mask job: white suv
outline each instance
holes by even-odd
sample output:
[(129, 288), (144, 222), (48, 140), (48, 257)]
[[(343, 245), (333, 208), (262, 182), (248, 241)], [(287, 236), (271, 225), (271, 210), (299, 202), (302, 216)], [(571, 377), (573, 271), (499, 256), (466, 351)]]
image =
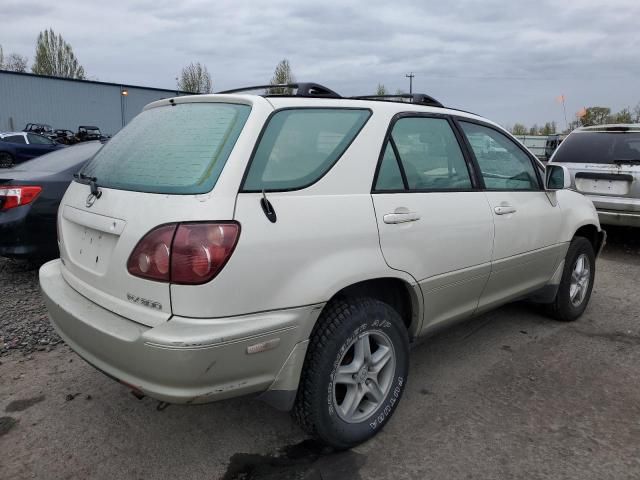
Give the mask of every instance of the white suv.
[(446, 108), (426, 95), (394, 99), (344, 98), (317, 84), (296, 84), (296, 95), (265, 96), (233, 93), (182, 97), (154, 102), (103, 147), (70, 186), (60, 206), (58, 219), (60, 258), (41, 267), (40, 280), (52, 322), (65, 341), (85, 360), (138, 393), (172, 403), (201, 403), (258, 392), (266, 402), (290, 410), (305, 429), (334, 447), (347, 448), (372, 437), (390, 419), (408, 380), (409, 344), (445, 325), (524, 297), (547, 303), (551, 312), (562, 321), (580, 317), (589, 300), (595, 272), (595, 256), (605, 241), (592, 202), (568, 188), (567, 170), (557, 165), (546, 174), (537, 159), (501, 127), (474, 114)]

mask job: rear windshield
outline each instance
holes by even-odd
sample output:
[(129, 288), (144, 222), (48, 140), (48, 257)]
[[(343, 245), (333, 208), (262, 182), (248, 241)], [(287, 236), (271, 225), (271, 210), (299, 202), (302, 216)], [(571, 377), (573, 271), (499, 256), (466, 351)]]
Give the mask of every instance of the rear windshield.
[(557, 149), (553, 162), (564, 163), (585, 163), (608, 164), (619, 162), (640, 160), (640, 132), (576, 132), (565, 139)]
[(244, 105), (203, 102), (153, 108), (143, 112), (110, 140), (86, 166), (81, 173), (95, 177), (100, 187), (155, 193), (180, 194), (195, 194), (206, 193), (213, 188), (246, 121), (251, 107)]

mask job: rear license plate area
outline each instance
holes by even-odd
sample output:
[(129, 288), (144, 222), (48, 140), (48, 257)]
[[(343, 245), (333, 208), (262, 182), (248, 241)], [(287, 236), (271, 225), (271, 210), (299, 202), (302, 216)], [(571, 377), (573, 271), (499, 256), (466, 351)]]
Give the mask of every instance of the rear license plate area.
[(622, 180), (598, 179), (582, 178), (576, 178), (575, 182), (577, 190), (583, 193), (590, 194), (613, 195), (623, 196), (628, 195), (630, 186), (628, 181)]

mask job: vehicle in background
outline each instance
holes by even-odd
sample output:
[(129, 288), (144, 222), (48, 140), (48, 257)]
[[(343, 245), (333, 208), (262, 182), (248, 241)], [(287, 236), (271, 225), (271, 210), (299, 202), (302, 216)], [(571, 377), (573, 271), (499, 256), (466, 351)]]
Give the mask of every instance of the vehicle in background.
[(640, 227), (640, 124), (616, 124), (585, 127), (574, 130), (562, 143), (551, 158), (551, 163), (565, 166), (570, 171), (574, 188), (591, 199), (595, 206), (602, 224)]
[(545, 155), (545, 144), (548, 137), (545, 135), (514, 135), (523, 145), (537, 157), (540, 161), (544, 163), (547, 159)]
[(48, 153), (66, 146), (56, 142), (45, 136), (33, 133), (25, 132), (7, 132), (5, 133), (0, 133), (0, 168), (10, 168), (17, 164)]
[(545, 159), (548, 162), (554, 152), (567, 136), (567, 134), (553, 134), (548, 136), (544, 147)]
[(67, 145), (71, 145), (77, 143), (76, 135), (73, 131), (65, 129), (56, 129), (50, 137), (53, 140), (59, 143)]
[(54, 132), (51, 126), (47, 124), (35, 123), (28, 123), (23, 130), (23, 132), (29, 132), (43, 135), (48, 136)]
[(363, 442), (380, 431), (399, 403), (409, 374), (409, 344), (445, 326), (523, 297), (547, 304), (552, 315), (563, 322), (577, 319), (587, 307), (595, 274), (595, 260), (604, 240), (592, 202), (568, 188), (568, 172), (561, 166), (545, 167), (523, 146), (500, 126), (475, 114), (447, 108), (427, 95), (400, 95), (412, 104), (380, 97), (344, 98), (324, 86), (303, 83), (285, 86), (297, 95), (250, 95), (237, 92), (270, 88), (263, 85), (219, 94), (177, 97), (151, 103), (88, 162), (67, 190), (58, 210), (60, 258), (40, 267), (40, 283), (52, 323), (68, 345), (91, 364), (139, 393), (172, 403), (203, 403), (253, 393), (281, 409), (293, 409), (293, 416), (309, 433), (340, 449)]
[(104, 140), (108, 138), (107, 136), (103, 135), (98, 127), (94, 126), (79, 126), (76, 135), (76, 141), (81, 142), (99, 140)]
[(87, 142), (82, 144), (57, 151), (23, 163), (10, 170), (0, 171), (0, 256), (15, 258), (42, 260), (58, 257), (58, 249), (56, 237), (56, 215), (59, 204), (73, 176), (103, 145), (99, 142)]

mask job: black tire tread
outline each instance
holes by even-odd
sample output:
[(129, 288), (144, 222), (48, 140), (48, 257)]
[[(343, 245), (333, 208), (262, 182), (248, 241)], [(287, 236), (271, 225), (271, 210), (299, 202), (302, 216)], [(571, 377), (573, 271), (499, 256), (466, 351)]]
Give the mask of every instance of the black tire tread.
[[(569, 322), (577, 320), (582, 314), (588, 303), (595, 280), (595, 254), (591, 242), (587, 239), (577, 235), (571, 242), (566, 255), (565, 259), (570, 261), (566, 261), (562, 277), (560, 288), (554, 300), (548, 307), (550, 315), (558, 321)], [(590, 266), (591, 268), (591, 275), (589, 293), (582, 310), (577, 316), (571, 310), (561, 294), (561, 290), (568, 280), (570, 281), (571, 270), (573, 266), (573, 260), (581, 250), (586, 250), (592, 262)]]
[(292, 414), (295, 421), (310, 435), (316, 435), (315, 424), (310, 399), (315, 397), (314, 384), (309, 380), (317, 375), (317, 371), (326, 346), (332, 336), (341, 324), (345, 321), (351, 310), (356, 305), (365, 305), (372, 302), (366, 298), (344, 299), (338, 298), (331, 301), (314, 327), (310, 336), (309, 345), (302, 371), (297, 395)]

